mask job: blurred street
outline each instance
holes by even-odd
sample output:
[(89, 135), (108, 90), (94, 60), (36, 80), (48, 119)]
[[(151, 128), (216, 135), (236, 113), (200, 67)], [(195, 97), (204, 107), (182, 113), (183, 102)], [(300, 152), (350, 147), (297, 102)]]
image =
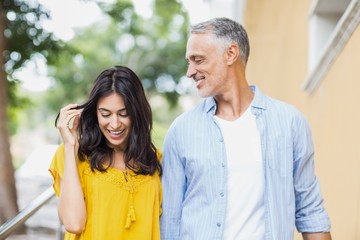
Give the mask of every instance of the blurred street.
[[(18, 198), (18, 202), (20, 211), (28, 205), (35, 199), (50, 187), (52, 186), (52, 178), (48, 170), (52, 157), (57, 145), (45, 145), (45, 146), (35, 150), (29, 156), (25, 162), (17, 171), (15, 175), (16, 177), (16, 182)], [(57, 197), (55, 196), (45, 205), (25, 222), (26, 230), (26, 234), (12, 234), (6, 239), (11, 240), (57, 240), (61, 239), (60, 232), (61, 227), (57, 212)]]

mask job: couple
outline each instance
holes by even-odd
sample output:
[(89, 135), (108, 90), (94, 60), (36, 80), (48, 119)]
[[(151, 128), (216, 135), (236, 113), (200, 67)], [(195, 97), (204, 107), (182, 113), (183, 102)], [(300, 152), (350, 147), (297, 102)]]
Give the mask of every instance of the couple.
[(139, 78), (132, 70), (123, 66), (116, 66), (102, 72), (97, 78), (87, 101), (83, 105), (70, 104), (61, 109), (56, 121), (62, 140), (49, 169), (54, 179), (54, 189), (59, 197), (58, 214), (67, 231), (64, 239), (130, 239), (135, 240), (166, 239), (207, 240), (213, 239), (278, 240), (293, 239), (295, 225), (305, 240), (331, 240), (329, 219), (324, 207), (318, 181), (314, 174), (313, 148), (310, 129), (306, 120), (294, 107), (264, 95), (257, 87), (248, 85), (245, 72), (249, 53), (249, 43), (246, 31), (241, 25), (227, 18), (214, 18), (191, 27), (185, 54), (188, 65), (186, 76), (194, 80), (200, 96), (205, 99), (202, 103), (177, 118), (167, 132), (162, 154), (151, 141), (152, 113)]

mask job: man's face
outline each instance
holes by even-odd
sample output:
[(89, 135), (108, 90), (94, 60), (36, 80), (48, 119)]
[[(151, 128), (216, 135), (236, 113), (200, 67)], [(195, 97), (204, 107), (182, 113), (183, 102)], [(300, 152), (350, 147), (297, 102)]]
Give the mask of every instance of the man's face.
[(225, 55), (222, 42), (209, 33), (203, 33), (199, 34), (191, 34), (188, 40), (186, 50), (186, 59), (188, 63), (187, 77), (194, 79), (197, 88), (201, 97), (218, 96), (216, 95), (222, 94), (224, 88), (224, 84), (226, 80), (227, 67)]

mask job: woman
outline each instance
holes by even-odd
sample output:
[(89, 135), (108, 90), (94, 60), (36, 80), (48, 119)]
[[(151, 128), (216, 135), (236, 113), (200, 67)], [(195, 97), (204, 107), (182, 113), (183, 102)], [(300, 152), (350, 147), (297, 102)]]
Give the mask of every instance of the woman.
[(88, 99), (83, 105), (70, 104), (62, 108), (56, 120), (56, 125), (59, 131), (63, 142), (55, 154), (49, 170), (54, 179), (53, 187), (59, 197), (58, 210), (59, 217), (66, 229), (65, 239), (142, 239), (160, 239), (159, 220), (162, 195), (160, 180), (161, 171), (160, 154), (154, 146), (151, 139), (152, 119), (152, 112), (139, 79), (133, 71), (126, 67), (116, 66), (102, 72), (95, 81)]

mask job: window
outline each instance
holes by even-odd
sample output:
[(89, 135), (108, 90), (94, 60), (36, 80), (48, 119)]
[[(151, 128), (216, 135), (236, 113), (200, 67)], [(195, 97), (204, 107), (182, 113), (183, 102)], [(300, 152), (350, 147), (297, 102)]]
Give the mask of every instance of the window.
[(355, 30), (360, 21), (360, 0), (313, 0), (309, 18), (309, 48), (308, 71), (308, 75), (303, 84), (303, 89), (310, 94), (318, 85), (321, 81), (333, 62), (346, 44), (354, 30)]

